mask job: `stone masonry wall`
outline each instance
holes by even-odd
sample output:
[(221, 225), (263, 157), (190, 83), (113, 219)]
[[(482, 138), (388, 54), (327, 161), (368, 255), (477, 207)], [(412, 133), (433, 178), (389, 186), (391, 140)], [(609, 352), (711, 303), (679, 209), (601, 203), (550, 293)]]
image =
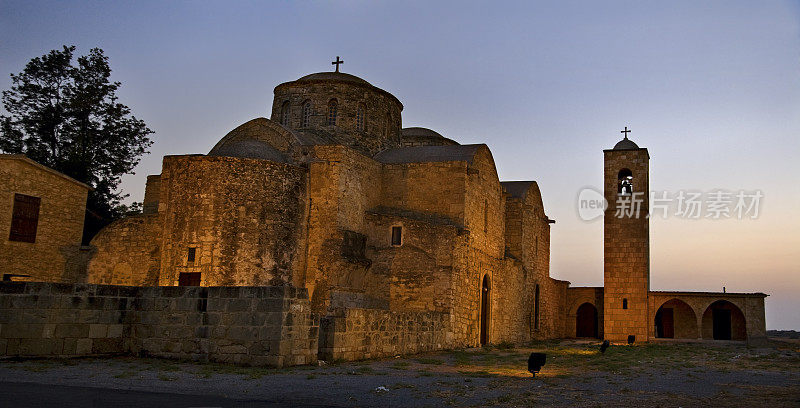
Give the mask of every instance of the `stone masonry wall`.
[[(542, 339), (556, 338), (561, 336), (563, 331), (563, 306), (565, 294), (565, 284), (551, 278), (549, 273), (550, 225), (543, 206), (540, 192), (536, 182), (530, 182), (528, 189), (522, 197), (513, 197), (507, 194), (505, 215), (506, 221), (506, 249), (510, 256), (521, 261), (525, 272), (524, 300), (523, 309), (528, 311), (529, 317), (525, 322), (531, 338)], [(539, 297), (538, 318), (536, 314), (536, 291), (538, 285)]]
[[(387, 297), (391, 310), (402, 311), (428, 311), (449, 312), (452, 306), (453, 294), (452, 287), (453, 249), (463, 229), (450, 220), (440, 217), (427, 216), (418, 213), (397, 211), (381, 208), (366, 213), (367, 232), (367, 257), (372, 261), (365, 278), (368, 282), (367, 289), (374, 297)], [(402, 227), (401, 245), (395, 247), (391, 243), (391, 235), (392, 227)]]
[[(166, 286), (177, 285), (180, 272), (201, 273), (201, 286), (243, 286), (280, 285), (292, 283), (303, 270), (305, 254), (302, 250), (306, 236), (304, 228), (306, 184), (305, 171), (302, 167), (256, 159), (191, 155), (187, 156), (166, 156), (163, 162), (159, 208), (164, 224), (161, 249), (161, 267), (159, 284)], [(190, 262), (187, 255), (190, 248), (195, 248), (195, 260)]]
[[(79, 273), (70, 263), (81, 261), (81, 242), (88, 189), (54, 172), (15, 156), (0, 155), (0, 275), (5, 274), (29, 275), (28, 280), (59, 282), (73, 280)], [(13, 241), (9, 240), (15, 193), (41, 198), (35, 243)]]
[(40, 357), (45, 356), (84, 356), (108, 354), (134, 354), (251, 365), (283, 366), (315, 363), (317, 354), (318, 326), (311, 315), (306, 290), (289, 287), (142, 287), (26, 282), (2, 282), (0, 286), (0, 356)]
[(156, 213), (146, 213), (126, 217), (116, 221), (102, 229), (92, 240), (91, 245), (97, 249), (96, 253), (89, 263), (87, 282), (94, 284), (125, 285), (138, 286), (158, 286), (160, 267), (161, 227), (160, 216)]
[(450, 330), (450, 314), (434, 312), (400, 312), (376, 309), (347, 309), (338, 311), (334, 314), (323, 318), (320, 323), (320, 347), (319, 358), (328, 361), (344, 360), (348, 361), (408, 354), (447, 349), (452, 347), (452, 334)]
[(160, 174), (156, 175), (148, 175), (146, 180), (145, 195), (143, 201), (143, 205), (142, 212), (146, 214), (157, 212), (160, 198), (161, 180)]
[[(455, 296), (453, 307), (454, 320), (453, 329), (456, 341), (466, 346), (476, 346), (480, 344), (481, 300), (481, 289), (484, 276), (488, 276), (490, 282), (487, 339), (489, 343), (501, 341), (506, 328), (500, 329), (494, 318), (509, 314), (523, 314), (527, 295), (525, 288), (514, 284), (517, 280), (514, 276), (499, 276), (504, 273), (505, 235), (505, 197), (499, 181), (491, 153), (486, 146), (480, 146), (466, 172), (464, 203), (464, 222), (468, 232), (465, 246), (459, 251), (453, 278), (453, 289)], [(501, 299), (510, 298), (518, 301), (501, 308)]]
[[(312, 304), (317, 311), (324, 311), (329, 305), (329, 291), (334, 290), (365, 293), (369, 291), (370, 282), (364, 280), (368, 264), (365, 259), (348, 259), (342, 255), (344, 236), (345, 231), (367, 234), (364, 212), (379, 205), (381, 184), (379, 163), (345, 146), (316, 146), (311, 150), (315, 160), (309, 164), (308, 199), (308, 225), (307, 266), (303, 280), (312, 298)], [(366, 293), (371, 297), (380, 295)]]

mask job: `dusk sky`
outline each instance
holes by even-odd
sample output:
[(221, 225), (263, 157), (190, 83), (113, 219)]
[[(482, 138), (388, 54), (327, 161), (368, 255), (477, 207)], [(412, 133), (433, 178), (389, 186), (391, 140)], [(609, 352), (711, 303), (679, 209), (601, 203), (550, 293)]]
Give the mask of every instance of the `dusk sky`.
[(758, 219), (692, 219), (671, 215), (651, 221), (651, 289), (766, 292), (767, 329), (800, 329), (800, 69), (800, 1), (729, 1), (441, 2), (437, 1), (247, 2), (74, 2), (0, 1), (0, 89), (10, 88), (9, 73), (19, 73), (29, 59), (65, 45), (76, 45), (79, 56), (98, 46), (110, 57), (113, 80), (122, 82), (119, 99), (154, 130), (152, 151), (121, 185), (132, 201), (142, 201), (146, 174), (160, 174), (161, 160), (165, 154), (205, 153), (230, 130), (251, 118), (269, 116), (274, 86), (314, 72), (329, 71), (337, 54), (346, 62), (341, 68), (397, 96), (404, 105), (403, 127), (425, 126), (461, 143), (486, 143), (492, 150), (501, 180), (537, 180), (542, 191), (546, 212), (557, 223), (552, 226), (552, 277), (571, 281), (574, 286), (603, 285), (602, 221), (585, 222), (577, 214), (577, 196), (583, 187), (602, 188), (603, 152), (621, 139), (623, 126), (632, 129), (629, 137), (650, 152), (651, 191), (762, 191)]

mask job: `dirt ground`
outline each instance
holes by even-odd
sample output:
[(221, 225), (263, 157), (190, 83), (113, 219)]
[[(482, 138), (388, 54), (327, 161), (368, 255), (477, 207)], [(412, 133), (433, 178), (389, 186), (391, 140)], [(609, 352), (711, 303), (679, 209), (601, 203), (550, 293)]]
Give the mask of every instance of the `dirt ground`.
[[(192, 404), (205, 397), (219, 406), (290, 406), (383, 407), (494, 406), (501, 407), (556, 406), (599, 407), (628, 406), (675, 407), (698, 406), (800, 406), (800, 342), (774, 339), (764, 347), (751, 347), (737, 343), (655, 343), (610, 347), (603, 355), (599, 351), (599, 342), (567, 341), (536, 342), (519, 348), (503, 347), (461, 350), (368, 361), (273, 369), (125, 357), (96, 359), (0, 361), (0, 382), (13, 385), (19, 383), (95, 388), (113, 392), (120, 390), (176, 394), (194, 397)], [(547, 353), (547, 363), (534, 379), (527, 371), (527, 356), (534, 351)], [(20, 394), (9, 393), (4, 400), (12, 406), (25, 406)]]

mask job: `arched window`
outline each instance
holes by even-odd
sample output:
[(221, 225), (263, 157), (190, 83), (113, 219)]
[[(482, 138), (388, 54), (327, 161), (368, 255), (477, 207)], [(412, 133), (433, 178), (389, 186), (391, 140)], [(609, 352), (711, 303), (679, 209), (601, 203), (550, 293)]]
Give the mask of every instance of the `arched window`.
[(302, 110), (302, 120), (301, 127), (307, 127), (310, 125), (310, 121), (313, 109), (310, 101), (306, 101), (303, 105)]
[(483, 278), (481, 290), (481, 305), (480, 309), (481, 313), (480, 318), (480, 334), (479, 341), (481, 346), (486, 345), (489, 341), (489, 336), (488, 332), (489, 328), (490, 308), (491, 292), (490, 279), (487, 273)]
[(365, 109), (364, 104), (360, 104), (358, 105), (356, 121), (358, 131), (364, 131), (365, 127)]
[(280, 123), (285, 126), (289, 126), (290, 112), (290, 106), (289, 101), (285, 101), (282, 105), (281, 110)]
[(633, 176), (631, 170), (624, 168), (619, 171), (618, 176), (618, 193), (621, 195), (631, 195), (633, 192)]
[(327, 125), (331, 126), (335, 126), (337, 117), (338, 104), (336, 99), (331, 99), (328, 104), (328, 112)]

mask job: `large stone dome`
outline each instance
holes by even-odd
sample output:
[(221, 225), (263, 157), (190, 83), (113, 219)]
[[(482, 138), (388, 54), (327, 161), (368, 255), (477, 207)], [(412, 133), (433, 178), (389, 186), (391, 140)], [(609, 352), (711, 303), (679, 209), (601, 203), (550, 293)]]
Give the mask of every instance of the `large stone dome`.
[(207, 155), (212, 156), (221, 156), (251, 158), (267, 160), (278, 162), (289, 162), (293, 152), (293, 148), (302, 144), (298, 136), (291, 131), (265, 118), (255, 118), (239, 126), (231, 131), (216, 144)]
[(310, 134), (317, 138), (330, 139), (336, 143), (350, 146), (370, 155), (386, 149), (399, 146), (401, 142), (401, 114), (403, 107), (399, 100), (391, 94), (354, 75), (338, 72), (320, 72), (307, 75), (293, 81), (283, 83), (275, 87), (271, 115), (271, 120), (299, 134)]

